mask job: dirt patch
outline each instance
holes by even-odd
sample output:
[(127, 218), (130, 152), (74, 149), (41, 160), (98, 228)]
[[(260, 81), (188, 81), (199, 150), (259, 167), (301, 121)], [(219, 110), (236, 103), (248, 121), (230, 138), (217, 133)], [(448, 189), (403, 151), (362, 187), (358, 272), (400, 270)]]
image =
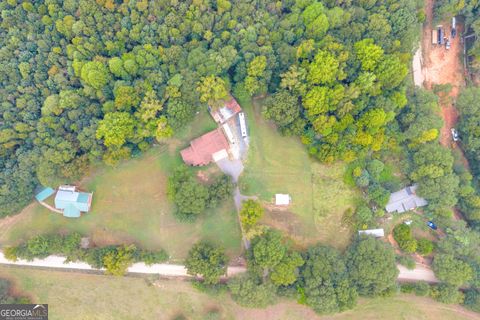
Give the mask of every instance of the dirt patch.
[(262, 220), (263, 224), (282, 231), (289, 235), (295, 242), (302, 244), (310, 240), (303, 236), (306, 234), (304, 225), (302, 220), (295, 214), (286, 210), (269, 210), (268, 207)]
[(450, 38), (451, 43), (451, 47), (448, 51), (444, 45), (438, 45), (432, 44), (431, 37), (432, 28), (438, 27), (433, 24), (433, 10), (434, 0), (428, 0), (425, 7), (426, 17), (426, 22), (424, 26), (423, 33), (422, 47), (423, 51), (423, 75), (425, 80), (424, 84), (427, 89), (431, 90), (435, 85), (448, 84), (452, 84), (452, 89), (449, 94), (449, 99), (441, 99), (441, 115), (444, 120), (444, 126), (441, 131), (440, 142), (447, 147), (452, 147), (451, 128), (455, 127), (458, 120), (458, 113), (454, 105), (457, 96), (461, 88), (465, 86), (465, 82), (463, 66), (461, 61), (463, 46), (461, 42), (462, 25), (457, 24), (457, 36), (451, 39), (451, 26), (448, 21), (442, 22), (446, 36)]

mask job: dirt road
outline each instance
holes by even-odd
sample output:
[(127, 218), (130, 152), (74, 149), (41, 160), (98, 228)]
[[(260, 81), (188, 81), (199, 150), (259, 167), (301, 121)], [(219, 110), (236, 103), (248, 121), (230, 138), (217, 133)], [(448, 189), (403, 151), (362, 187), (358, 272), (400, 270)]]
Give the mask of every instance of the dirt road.
[(396, 265), (400, 272), (397, 279), (402, 282), (403, 281), (407, 282), (412, 281), (412, 282), (417, 281), (424, 281), (430, 283), (436, 283), (440, 282), (435, 276), (432, 270), (420, 264), (417, 264), (415, 270), (410, 270), (400, 265)]
[(465, 86), (465, 82), (463, 66), (461, 60), (463, 47), (460, 41), (460, 35), (462, 32), (462, 26), (457, 23), (457, 36), (451, 39), (451, 25), (449, 20), (442, 23), (445, 34), (451, 40), (451, 47), (448, 51), (443, 45), (432, 44), (432, 29), (438, 26), (433, 24), (433, 12), (434, 0), (427, 0), (425, 9), (426, 17), (426, 21), (424, 25), (422, 43), (423, 58), (422, 73), (424, 77), (424, 86), (431, 91), (435, 85), (450, 84), (453, 88), (447, 95), (441, 99), (441, 114), (444, 120), (444, 125), (441, 131), (440, 143), (445, 146), (450, 147), (454, 146), (451, 136), (451, 128), (455, 127), (458, 120), (458, 113), (454, 105), (457, 96), (461, 88)]
[[(73, 262), (65, 263), (65, 258), (60, 256), (55, 256), (53, 255), (43, 259), (35, 259), (32, 261), (20, 260), (13, 262), (5, 258), (2, 252), (0, 252), (0, 264), (48, 268), (89, 271), (104, 271), (104, 269), (96, 269), (90, 266), (89, 264), (81, 262)], [(148, 266), (143, 263), (134, 263), (127, 269), (128, 273), (147, 274), (157, 274), (162, 276), (179, 277), (191, 277), (187, 272), (185, 266), (172, 264), (155, 264)], [(237, 274), (246, 272), (246, 268), (241, 266), (229, 266), (227, 272), (227, 278)]]
[[(19, 260), (15, 262), (6, 259), (1, 251), (0, 253), (0, 264), (35, 267), (61, 269), (72, 271), (72, 270), (91, 271), (104, 271), (104, 269), (95, 269), (86, 263), (80, 262), (73, 262), (65, 263), (65, 258), (60, 256), (52, 256), (42, 259), (34, 259), (33, 261)], [(156, 274), (168, 277), (192, 277), (187, 272), (185, 266), (172, 264), (155, 264), (148, 266), (143, 263), (134, 263), (127, 269), (128, 273), (145, 274)], [(398, 281), (416, 281), (420, 280), (432, 283), (439, 282), (431, 270), (424, 266), (417, 264), (417, 268), (411, 271), (400, 265), (397, 266), (400, 272), (398, 277)], [(229, 266), (227, 270), (227, 277), (231, 277), (246, 272), (246, 267), (240, 266)]]

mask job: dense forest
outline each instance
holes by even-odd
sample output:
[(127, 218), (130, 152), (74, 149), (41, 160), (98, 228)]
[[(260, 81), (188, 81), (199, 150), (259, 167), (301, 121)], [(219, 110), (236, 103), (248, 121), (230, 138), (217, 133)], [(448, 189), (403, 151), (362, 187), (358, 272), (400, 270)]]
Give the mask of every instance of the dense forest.
[(300, 135), (312, 155), (323, 161), (345, 160), (395, 144), (395, 137), (390, 132), (389, 125), (407, 101), (403, 83), (417, 33), (417, 21), (422, 18), (422, 1), (363, 0), (359, 1), (226, 1), (114, 1), (110, 0), (24, 1), (1, 1), (0, 48), (0, 93), (2, 97), (0, 127), (0, 214), (4, 215), (16, 212), (31, 199), (34, 189), (39, 184), (52, 186), (77, 180), (90, 163), (99, 159), (111, 164), (147, 149), (153, 141), (166, 139), (191, 120), (198, 109), (222, 100), (229, 91), (242, 90), (253, 96), (271, 93), (278, 104), (267, 112), (269, 117), (277, 121), (284, 132)]

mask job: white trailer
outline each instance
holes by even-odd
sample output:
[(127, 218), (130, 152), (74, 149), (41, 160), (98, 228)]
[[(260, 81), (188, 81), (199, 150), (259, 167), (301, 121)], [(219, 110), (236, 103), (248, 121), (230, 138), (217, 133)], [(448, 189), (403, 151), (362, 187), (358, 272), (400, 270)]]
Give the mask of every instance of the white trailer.
[(239, 118), (241, 133), (243, 138), (247, 137), (247, 132), (246, 125), (245, 116), (243, 112), (240, 112), (239, 114)]

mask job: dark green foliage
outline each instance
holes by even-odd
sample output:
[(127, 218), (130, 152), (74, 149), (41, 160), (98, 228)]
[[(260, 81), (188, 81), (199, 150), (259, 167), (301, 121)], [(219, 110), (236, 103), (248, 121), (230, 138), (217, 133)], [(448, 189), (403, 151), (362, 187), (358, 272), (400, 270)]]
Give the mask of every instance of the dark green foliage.
[(213, 181), (214, 182), (208, 186), (208, 193), (207, 206), (213, 208), (217, 207), (220, 204), (226, 199), (232, 196), (234, 186), (232, 182), (232, 178), (227, 175), (222, 175)]
[(261, 283), (253, 277), (247, 276), (240, 276), (234, 278), (229, 281), (228, 286), (232, 296), (233, 300), (241, 306), (259, 308), (263, 308), (274, 303), (276, 299), (275, 290), (276, 292), (276, 287), (270, 283)]
[(228, 292), (228, 288), (226, 284), (221, 282), (214, 284), (208, 284), (202, 281), (192, 281), (192, 286), (198, 290), (211, 296), (217, 297), (221, 294)]
[(77, 233), (73, 233), (66, 235), (53, 234), (36, 236), (17, 246), (5, 248), (5, 255), (9, 260), (24, 259), (31, 261), (35, 258), (44, 258), (50, 255), (57, 255), (64, 256), (67, 262), (74, 261), (85, 261), (93, 267), (98, 269), (103, 268), (110, 269), (111, 273), (119, 275), (123, 274), (126, 268), (133, 262), (144, 262), (148, 265), (164, 262), (168, 260), (169, 256), (164, 250), (156, 251), (149, 251), (137, 248), (133, 245), (127, 246), (113, 246), (97, 247), (84, 249), (80, 247), (81, 241), (81, 235)]
[(348, 273), (354, 286), (356, 287), (359, 294), (367, 296), (376, 296), (390, 293), (395, 286), (396, 279), (399, 272), (395, 264), (395, 256), (392, 248), (384, 243), (377, 240), (371, 237), (357, 239), (348, 249), (346, 255), (347, 267)]
[(318, 313), (325, 314), (338, 312), (353, 308), (356, 304), (357, 293), (355, 288), (350, 282), (343, 257), (337, 250), (329, 247), (318, 246), (309, 249), (305, 258), (306, 261), (301, 270), (301, 281), (306, 304), (313, 308)]
[(417, 249), (417, 241), (413, 238), (412, 231), (410, 226), (402, 223), (402, 224), (397, 225), (394, 229), (393, 233), (395, 241), (396, 241), (401, 249), (407, 253), (414, 253)]
[(437, 254), (434, 259), (432, 267), (434, 271), (437, 278), (449, 284), (457, 286), (460, 286), (473, 279), (473, 271), (471, 266), (467, 263), (454, 257), (453, 255), (443, 254)]
[(436, 300), (443, 303), (450, 304), (458, 304), (463, 302), (463, 294), (456, 286), (444, 283), (437, 286), (433, 287), (431, 291), (431, 296)]
[[(411, 53), (417, 23), (415, 1), (381, 2), (371, 5), (349, 1), (339, 4), (329, 1), (323, 3), (286, 1), (282, 2), (176, 1), (98, 1), (88, 0), (64, 2), (28, 1), (21, 5), (11, 1), (1, 1), (0, 54), (0, 96), (4, 98), (0, 105), (0, 215), (13, 214), (31, 200), (35, 186), (41, 183), (53, 186), (78, 180), (91, 162), (101, 159), (112, 165), (140, 150), (144, 151), (155, 139), (162, 141), (172, 135), (172, 129), (182, 129), (208, 102), (219, 103), (231, 88), (241, 88), (250, 95), (280, 92), (272, 97), (276, 104), (268, 104), (266, 115), (278, 123), (283, 133), (301, 135), (314, 156), (322, 160), (351, 159), (368, 151), (383, 148), (387, 135), (384, 129), (402, 106), (402, 81), (406, 73), (406, 59), (400, 59), (401, 53)], [(202, 197), (205, 193), (191, 187), (183, 193)], [(201, 208), (187, 208), (187, 213), (199, 212)]]
[(168, 192), (169, 196), (176, 205), (176, 213), (179, 218), (189, 221), (193, 220), (200, 214), (204, 212), (207, 207), (217, 207), (222, 201), (231, 196), (233, 189), (233, 185), (230, 177), (223, 175), (217, 178), (214, 182), (209, 185), (203, 185), (196, 179), (186, 166), (181, 166), (177, 168), (169, 179), (168, 186)]
[(431, 254), (434, 248), (433, 242), (429, 240), (424, 238), (419, 238), (421, 239), (417, 239), (417, 252), (421, 255), (425, 256)]
[(415, 269), (416, 265), (415, 261), (411, 256), (407, 256), (401, 255), (403, 256), (397, 256), (396, 258), (396, 262), (400, 264), (410, 270), (411, 270)]
[(414, 291), (415, 295), (420, 296), (427, 296), (430, 294), (431, 288), (429, 284), (425, 282), (421, 281), (420, 282), (416, 282), (414, 286)]
[(82, 251), (80, 247), (81, 236), (75, 232), (66, 236), (62, 236), (57, 234), (41, 235), (31, 238), (26, 242), (15, 247), (15, 254), (16, 258), (31, 260), (35, 258), (44, 258), (53, 254), (60, 254), (65, 256), (68, 260), (73, 261), (82, 257)]
[(147, 265), (150, 265), (165, 262), (169, 259), (169, 256), (166, 251), (162, 250), (158, 251), (149, 251), (141, 249), (138, 249), (135, 256), (135, 261), (142, 262), (143, 262)]
[(466, 291), (464, 301), (464, 305), (468, 308), (476, 312), (480, 312), (480, 294), (479, 290), (475, 289), (470, 289)]
[(217, 247), (210, 243), (203, 241), (194, 245), (189, 252), (185, 264), (188, 274), (195, 276), (200, 275), (206, 284), (213, 284), (218, 283), (220, 277), (226, 274), (228, 263), (228, 259), (222, 249)]
[(297, 280), (298, 274), (298, 268), (304, 264), (304, 261), (298, 252), (290, 250), (284, 242), (280, 233), (272, 230), (268, 230), (252, 239), (250, 248), (247, 254), (249, 271), (262, 279), (264, 283), (270, 281), (277, 286), (285, 286), (293, 284)]
[(304, 120), (300, 118), (300, 111), (298, 107), (298, 99), (286, 90), (282, 90), (267, 98), (264, 105), (263, 115), (267, 119), (273, 120), (278, 126), (281, 132), (288, 135), (298, 135), (302, 134), (305, 125)]
[(412, 158), (412, 169), (410, 173), (411, 179), (419, 184), (417, 192), (419, 196), (424, 197), (429, 203), (428, 208), (441, 215), (443, 211), (448, 210), (457, 203), (457, 194), (459, 183), (459, 178), (453, 171), (453, 157), (450, 151), (437, 143), (429, 143), (414, 151)]

